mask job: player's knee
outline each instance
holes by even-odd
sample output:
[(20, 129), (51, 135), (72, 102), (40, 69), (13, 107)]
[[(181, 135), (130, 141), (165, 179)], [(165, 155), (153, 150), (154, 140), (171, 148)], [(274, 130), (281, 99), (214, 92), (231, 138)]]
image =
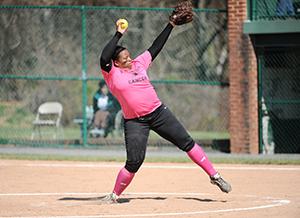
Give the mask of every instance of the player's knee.
[(139, 169), (141, 166), (143, 162), (143, 160), (140, 160), (136, 161), (126, 161), (125, 167), (128, 171), (132, 173), (136, 173)]
[(195, 141), (191, 138), (189, 138), (184, 144), (180, 146), (180, 149), (186, 152), (190, 151), (193, 147), (195, 145)]

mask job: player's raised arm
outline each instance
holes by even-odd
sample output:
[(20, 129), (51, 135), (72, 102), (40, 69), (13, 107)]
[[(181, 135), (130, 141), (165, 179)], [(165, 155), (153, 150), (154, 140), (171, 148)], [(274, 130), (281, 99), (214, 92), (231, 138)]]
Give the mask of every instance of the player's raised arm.
[(155, 59), (158, 54), (162, 49), (166, 42), (173, 28), (173, 24), (169, 23), (168, 24), (165, 28), (160, 34), (154, 41), (150, 48), (148, 50), (150, 53), (152, 58), (152, 62)]
[(106, 70), (104, 71), (108, 72), (111, 70), (112, 64), (112, 58), (114, 54), (118, 42), (128, 28), (128, 24), (124, 26), (123, 23), (119, 22), (119, 19), (116, 23), (116, 32), (112, 39), (107, 43), (102, 52), (100, 59), (100, 63), (101, 69)]
[(169, 23), (156, 39), (154, 41), (150, 48), (148, 50), (150, 53), (152, 57), (152, 61), (154, 60), (163, 47), (167, 40), (174, 26), (178, 25), (182, 25), (191, 22), (193, 19), (192, 4), (189, 0), (185, 0), (181, 2), (174, 8), (174, 9), (172, 13), (169, 18)]

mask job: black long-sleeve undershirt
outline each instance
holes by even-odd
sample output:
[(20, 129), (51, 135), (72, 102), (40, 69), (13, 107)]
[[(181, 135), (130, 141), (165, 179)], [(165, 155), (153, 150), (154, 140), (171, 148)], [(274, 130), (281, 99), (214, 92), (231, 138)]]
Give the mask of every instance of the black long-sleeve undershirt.
[(173, 27), (169, 22), (168, 24), (165, 28), (160, 34), (154, 41), (150, 48), (148, 50), (150, 53), (153, 61), (162, 49), (166, 42), (173, 28)]
[[(100, 62), (101, 69), (106, 70), (104, 71), (108, 72), (111, 70), (112, 64), (112, 58), (118, 42), (122, 36), (121, 32), (116, 32), (116, 33), (106, 46), (104, 48), (101, 55)], [(153, 61), (162, 49), (166, 42), (173, 28), (173, 27), (169, 22), (168, 24), (164, 29), (154, 41), (148, 50), (150, 53)]]
[(100, 63), (101, 69), (106, 70), (104, 71), (108, 72), (111, 70), (112, 64), (112, 58), (116, 48), (118, 42), (122, 36), (122, 33), (121, 33), (117, 31), (113, 37), (104, 48), (101, 55), (100, 59)]

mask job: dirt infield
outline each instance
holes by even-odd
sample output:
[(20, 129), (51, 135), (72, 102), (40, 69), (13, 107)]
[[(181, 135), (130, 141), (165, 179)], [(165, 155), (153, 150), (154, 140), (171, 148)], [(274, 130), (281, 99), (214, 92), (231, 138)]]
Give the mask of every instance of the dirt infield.
[(232, 183), (233, 191), (229, 194), (221, 193), (216, 186), (211, 185), (208, 178), (203, 171), (193, 164), (145, 163), (121, 198), (121, 203), (113, 205), (100, 205), (98, 198), (111, 190), (117, 173), (123, 163), (115, 163), (51, 161), (26, 161), (0, 160), (0, 218), (7, 217), (20, 217), (42, 218), (53, 217), (60, 218), (133, 217), (222, 217), (226, 218), (265, 217), (295, 218), (300, 216), (300, 166), (254, 165), (215, 165), (222, 175)]

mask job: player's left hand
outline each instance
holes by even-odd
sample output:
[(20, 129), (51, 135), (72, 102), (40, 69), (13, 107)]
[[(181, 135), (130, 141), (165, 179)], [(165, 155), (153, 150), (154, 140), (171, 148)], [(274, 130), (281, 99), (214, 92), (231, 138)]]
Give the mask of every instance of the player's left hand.
[(191, 22), (193, 19), (192, 2), (189, 0), (183, 0), (177, 4), (169, 18), (170, 23), (174, 26), (175, 25), (182, 25)]

